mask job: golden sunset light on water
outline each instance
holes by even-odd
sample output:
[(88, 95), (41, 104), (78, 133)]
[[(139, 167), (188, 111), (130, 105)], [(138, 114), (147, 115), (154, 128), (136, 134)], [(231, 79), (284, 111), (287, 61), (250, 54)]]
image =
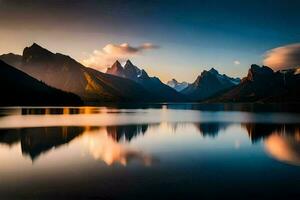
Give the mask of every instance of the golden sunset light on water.
[(148, 166), (152, 164), (154, 159), (149, 155), (147, 155), (138, 150), (131, 149), (126, 143), (122, 144), (115, 141), (112, 137), (107, 134), (106, 128), (101, 128), (101, 129), (90, 131), (84, 132), (82, 136), (78, 139), (82, 141), (84, 148), (87, 148), (90, 153), (94, 159), (104, 161), (107, 165), (111, 165), (117, 163), (122, 164), (120, 165), (126, 166), (128, 162), (133, 161), (137, 161), (144, 165)]
[(266, 151), (273, 157), (278, 160), (284, 162), (295, 165), (300, 165), (300, 133), (298, 129), (298, 132), (293, 135), (294, 136), (283, 135), (277, 132), (273, 133), (271, 136), (266, 139), (265, 144)]

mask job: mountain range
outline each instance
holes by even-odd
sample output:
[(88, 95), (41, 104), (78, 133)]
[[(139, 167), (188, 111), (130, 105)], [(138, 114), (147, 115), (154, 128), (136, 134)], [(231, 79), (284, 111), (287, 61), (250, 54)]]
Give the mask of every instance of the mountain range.
[(197, 78), (192, 84), (190, 84), (180, 92), (188, 96), (191, 100), (196, 101), (207, 99), (216, 94), (227, 89), (231, 88), (236, 85), (237, 85), (241, 82), (239, 78), (231, 78), (224, 74), (223, 75), (219, 74), (219, 72), (213, 68), (208, 71), (204, 70)]
[(147, 90), (147, 91), (151, 93), (161, 101), (163, 102), (168, 101), (183, 101), (188, 99), (183, 95), (167, 85), (161, 82), (159, 78), (155, 77), (149, 77), (149, 76), (145, 70), (141, 69), (134, 65), (132, 63), (129, 59), (124, 66), (124, 67), (117, 61), (111, 66), (113, 67), (108, 68), (106, 73), (109, 74), (131, 80), (137, 83)]
[(65, 92), (55, 88), (49, 86), (42, 82), (37, 80), (23, 72), (11, 66), (0, 60), (0, 88), (1, 94), (0, 106), (14, 105), (12, 106), (19, 105), (27, 106), (34, 105), (82, 105), (83, 103), (77, 95), (70, 93)]
[(22, 56), (9, 54), (0, 56), (0, 59), (12, 65), (33, 77), (46, 83), (51, 86), (59, 89), (77, 94), (86, 102), (128, 101), (156, 101), (160, 98), (155, 97), (141, 86), (133, 81), (97, 71), (91, 68), (87, 68), (70, 57), (62, 54), (57, 53), (55, 54), (47, 50), (36, 44), (33, 45), (24, 49)]
[(270, 68), (266, 66), (251, 65), (247, 77), (243, 78), (240, 84), (230, 90), (223, 93), (216, 97), (209, 100), (211, 102), (300, 102), (300, 75), (297, 71), (297, 69), (292, 69), (283, 71), (279, 71), (275, 72)]
[[(5, 91), (8, 100), (0, 100), (5, 103), (17, 104), (22, 101), (33, 104), (38, 101), (40, 104), (65, 103), (70, 101), (79, 103), (79, 97), (87, 104), (93, 103), (110, 102), (224, 102), (300, 102), (299, 87), (300, 79), (299, 70), (290, 70), (274, 72), (271, 68), (264, 66), (252, 65), (250, 68), (246, 77), (242, 79), (230, 77), (224, 74), (220, 74), (216, 69), (204, 70), (196, 79), (193, 83), (179, 82), (174, 79), (165, 84), (158, 77), (150, 77), (146, 71), (136, 66), (128, 59), (123, 67), (117, 60), (105, 73), (86, 67), (70, 57), (59, 53), (54, 53), (34, 43), (33, 45), (24, 49), (22, 55), (8, 54), (4, 54), (0, 56), (2, 73), (0, 74), (2, 91)], [(38, 99), (48, 94), (49, 101)], [(43, 88), (43, 95), (33, 95), (42, 90), (36, 88)], [(55, 95), (60, 98), (61, 102), (55, 101), (53, 99)], [(19, 97), (14, 101), (9, 100), (15, 97)], [(29, 96), (37, 98), (30, 100)], [(24, 90), (28, 92), (20, 92)], [(15, 95), (12, 91), (16, 91)]]

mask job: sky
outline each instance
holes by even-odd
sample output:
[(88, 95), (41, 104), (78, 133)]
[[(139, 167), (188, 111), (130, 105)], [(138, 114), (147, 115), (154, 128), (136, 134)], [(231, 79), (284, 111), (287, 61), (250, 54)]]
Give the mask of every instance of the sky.
[(12, 52), (21, 55), (24, 47), (29, 46), (34, 42), (54, 52), (58, 52), (69, 55), (83, 64), (103, 71), (117, 59), (123, 62), (128, 59), (138, 66), (145, 69), (150, 75), (159, 77), (165, 82), (173, 78), (182, 81), (193, 82), (202, 71), (214, 67), (221, 73), (225, 73), (234, 77), (242, 77), (246, 76), (249, 66), (255, 63), (260, 65), (266, 64), (275, 69), (289, 68), (300, 66), (300, 1), (296, 0), (222, 0), (187, 0), (181, 1), (167, 0), (52, 0), (0, 0), (0, 54)]

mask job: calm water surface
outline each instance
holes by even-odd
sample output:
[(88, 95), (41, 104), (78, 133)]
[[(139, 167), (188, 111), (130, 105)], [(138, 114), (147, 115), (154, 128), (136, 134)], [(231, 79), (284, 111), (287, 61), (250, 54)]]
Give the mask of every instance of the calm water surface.
[(87, 199), (153, 199), (166, 198), (181, 199), (219, 198), (244, 199), (296, 199), (300, 196), (300, 115), (296, 113), (260, 111), (251, 109), (225, 109), (221, 106), (206, 110), (202, 107), (183, 105), (155, 105), (157, 106), (126, 107), (118, 106), (70, 108), (0, 108), (0, 199), (17, 199), (21, 198), (38, 199), (69, 199), (73, 197)]

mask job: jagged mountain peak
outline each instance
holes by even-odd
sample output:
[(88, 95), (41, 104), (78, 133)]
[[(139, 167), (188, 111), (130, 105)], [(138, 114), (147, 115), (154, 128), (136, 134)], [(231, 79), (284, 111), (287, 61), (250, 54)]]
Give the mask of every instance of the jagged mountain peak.
[(251, 71), (261, 73), (273, 73), (273, 70), (267, 66), (261, 66), (254, 64), (252, 64), (250, 68)]
[(200, 75), (199, 74), (194, 82), (194, 84), (199, 84), (203, 79), (207, 79), (210, 78), (215, 77), (220, 74), (215, 70), (213, 68), (211, 69), (207, 71), (208, 70), (203, 70)]
[(50, 57), (52, 59), (55, 54), (48, 50), (35, 43), (33, 43), (30, 47), (26, 47), (23, 51), (23, 58), (22, 56), (23, 63), (27, 63), (33, 60), (36, 62), (41, 62), (48, 61)]
[[(143, 79), (148, 78), (149, 78), (149, 76), (145, 70), (143, 69), (142, 68), (141, 73), (139, 77)], [(154, 78), (156, 78), (155, 76)]]
[(128, 59), (126, 62), (125, 66), (128, 65), (133, 65), (131, 61)]
[(109, 68), (108, 69), (106, 73), (117, 76), (129, 79), (137, 83), (150, 92), (161, 98), (160, 100), (163, 101), (170, 101), (168, 100), (175, 101), (185, 99), (185, 97), (181, 94), (180, 94), (176, 91), (163, 83), (162, 83), (160, 79), (156, 77), (150, 77), (144, 69), (141, 69), (136, 66), (129, 60), (127, 60), (124, 66), (125, 67), (119, 68), (122, 69), (118, 71), (114, 71)]
[(117, 59), (112, 66), (113, 67), (122, 68), (122, 65), (121, 64)]
[(53, 53), (51, 52), (45, 48), (44, 48), (40, 45), (36, 44), (38, 43), (34, 43), (30, 46), (25, 48), (24, 51), (27, 50), (33, 51), (36, 52), (42, 52)]
[(188, 83), (186, 82), (179, 82), (174, 78), (172, 79), (171, 80), (167, 82), (167, 85), (171, 87), (177, 91), (179, 92), (186, 88), (188, 85)]
[(114, 64), (109, 68), (108, 67), (106, 73), (122, 77), (125, 77), (124, 70), (124, 69), (121, 64), (117, 59)]
[(254, 64), (253, 63), (248, 71), (248, 72), (247, 76), (243, 79), (245, 80), (249, 80), (252, 81), (256, 79), (262, 78), (266, 76), (269, 76), (274, 74), (274, 71), (270, 68), (266, 66), (261, 66)]
[(203, 99), (208, 98), (221, 91), (232, 87), (240, 83), (240, 79), (237, 79), (226, 76), (225, 74), (221, 75), (216, 69), (212, 68), (209, 70), (203, 70), (202, 72), (196, 79), (193, 83), (188, 85), (188, 87), (183, 90), (182, 91), (183, 94), (187, 95), (191, 98), (195, 100), (199, 100)]
[(203, 70), (199, 76), (196, 78), (199, 79), (204, 76), (211, 75), (218, 75), (219, 74), (217, 70), (213, 68), (209, 69), (211, 70)]
[(23, 51), (23, 56), (27, 56), (25, 55), (24, 54), (30, 54), (30, 56), (35, 55), (35, 56), (40, 55), (40, 56), (43, 55), (47, 56), (52, 55), (54, 56), (55, 55), (61, 58), (63, 58), (75, 61), (76, 63), (77, 61), (72, 58), (68, 55), (67, 55), (60, 53), (54, 53), (47, 49), (36, 43), (34, 43), (30, 46), (25, 48)]
[(122, 77), (130, 79), (136, 81), (140, 78), (145, 78), (149, 77), (147, 73), (143, 70), (140, 69), (136, 66), (129, 60), (127, 60), (123, 68), (119, 61), (117, 61), (109, 68), (108, 68), (106, 73)]
[(36, 47), (43, 48), (41, 46), (34, 42), (31, 46), (32, 47)]
[(141, 69), (140, 69), (136, 66), (129, 60), (127, 60), (124, 66), (124, 71), (125, 69), (126, 76), (128, 76), (132, 78), (137, 77), (141, 75)]
[(129, 60), (127, 60), (124, 66), (125, 70), (127, 68), (138, 68)]
[(216, 69), (212, 67), (208, 72), (215, 74), (219, 74), (219, 73)]
[(275, 72), (270, 68), (266, 66), (261, 66), (254, 64), (249, 67), (248, 74), (242, 81), (239, 85), (224, 93), (212, 100), (214, 101), (223, 102), (292, 102), (299, 101), (299, 85), (300, 77), (292, 71), (283, 73), (279, 71)]
[(57, 56), (61, 58), (69, 59), (78, 62), (72, 58), (68, 55), (67, 55), (60, 53), (54, 53), (47, 49), (36, 43), (33, 43), (31, 46), (27, 47), (24, 48), (23, 53), (23, 57), (34, 57), (51, 56)]

